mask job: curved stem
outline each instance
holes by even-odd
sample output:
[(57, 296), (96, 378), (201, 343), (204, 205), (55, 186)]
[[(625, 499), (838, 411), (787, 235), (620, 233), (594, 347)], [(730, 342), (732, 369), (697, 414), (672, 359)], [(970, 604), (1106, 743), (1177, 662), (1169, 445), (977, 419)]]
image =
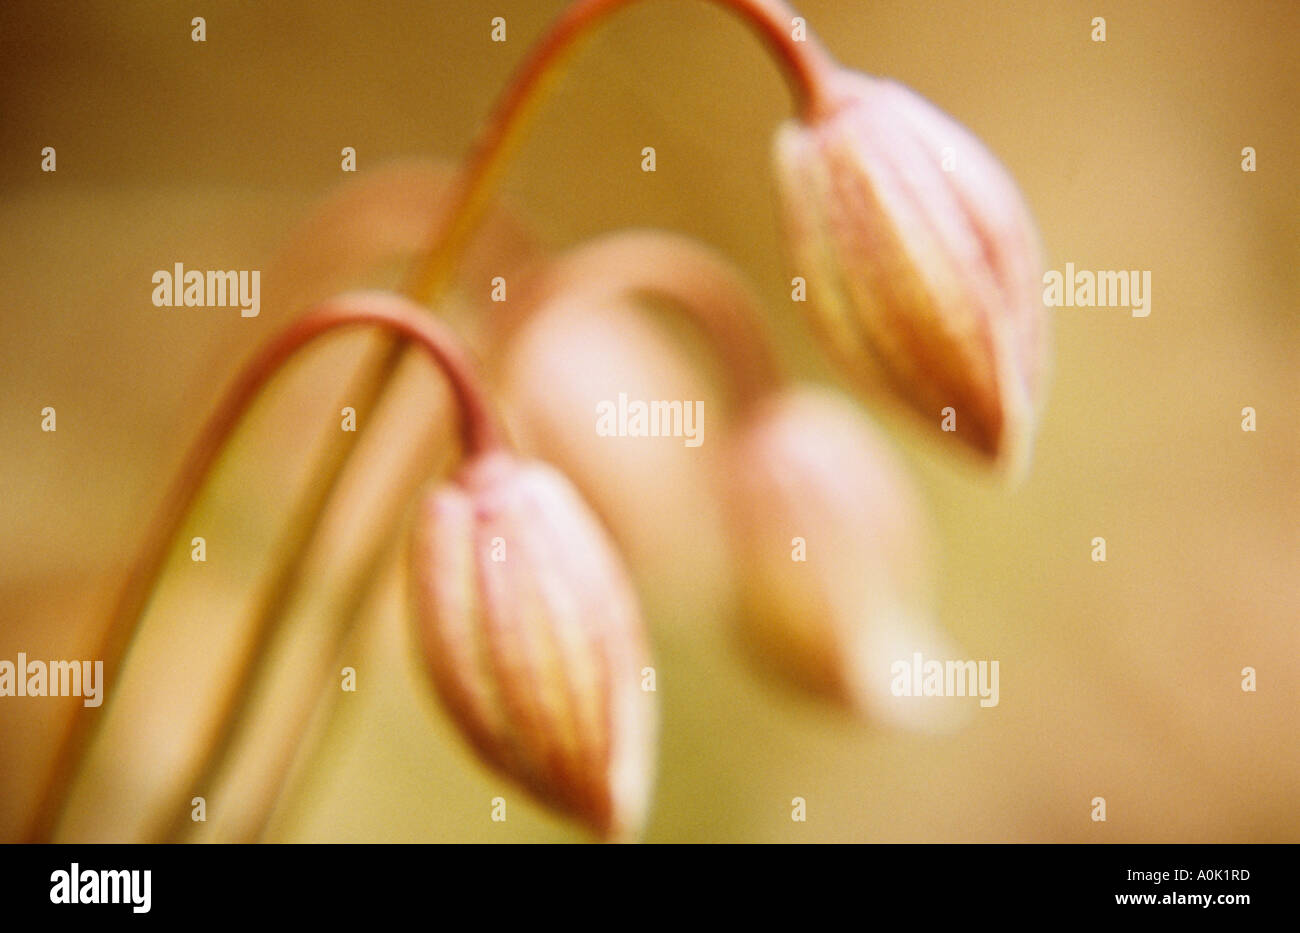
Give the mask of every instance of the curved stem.
[[(292, 355), (315, 338), (338, 327), (365, 324), (379, 325), (425, 350), (446, 375), (462, 416), (461, 429), (467, 454), (484, 453), (504, 443), (473, 368), (454, 334), (423, 308), (403, 298), (385, 293), (352, 293), (324, 302), (302, 316), (268, 344), (244, 367), (201, 432), (151, 528), (140, 555), (124, 587), (95, 656), (104, 662), (104, 679), (113, 681), (122, 668), (170, 547), (203, 486), (209, 470), (261, 390)], [(62, 741), (26, 839), (40, 842), (52, 836), (70, 792), (77, 766), (106, 718), (108, 703), (92, 717), (75, 715)], [(259, 643), (292, 587), (278, 585), (261, 613), (253, 641)], [(225, 706), (232, 710), (245, 684), (241, 679), (240, 689), (227, 691)]]
[[(540, 99), (560, 63), (600, 20), (634, 0), (579, 0), (564, 13), (517, 72), (479, 138), (449, 208), (441, 214), (430, 243), (403, 291), (413, 299), (430, 302), (444, 289), (488, 201), (488, 197), (524, 127), (528, 110)], [(199, 489), (241, 416), (260, 390), (247, 380), (238, 384), (207, 426), (166, 499), (137, 564), (119, 598), (99, 649), (107, 677), (114, 678), (133, 640), (137, 622), (146, 607), (173, 538)], [(743, 17), (757, 32), (781, 64), (803, 120), (815, 119), (831, 106), (823, 81), (831, 66), (829, 56), (811, 35), (803, 42), (793, 41), (791, 10), (780, 0), (713, 0)], [(317, 473), (323, 477), (294, 516), (293, 531), (284, 551), (292, 555), (274, 580), (262, 621), (273, 619), (295, 582), (306, 544), (310, 541), (357, 438), (332, 443)], [(72, 716), (26, 837), (32, 841), (49, 838), (70, 792), (76, 768), (105, 716), (102, 708), (96, 717)], [(369, 406), (383, 398), (407, 346), (404, 339), (387, 340), (375, 360), (364, 363), (354, 390)], [(473, 419), (469, 443), (495, 443), (493, 421)], [(394, 320), (376, 321), (403, 332)], [(268, 380), (274, 369), (261, 372), (259, 379)], [(397, 300), (388, 295), (377, 297), (385, 303)], [(487, 433), (480, 438), (472, 435), (481, 427)]]
[[(745, 280), (722, 256), (686, 237), (654, 231), (622, 231), (577, 247), (548, 266), (538, 280), (526, 286), (526, 298), (510, 305), (524, 310), (502, 322), (507, 330), (520, 323), (521, 315), (540, 312), (551, 299), (585, 294), (593, 298), (640, 295), (665, 301), (697, 327), (725, 365), (736, 403), (744, 403), (781, 386), (784, 376), (761, 327), (761, 305)], [(284, 797), (291, 797), (305, 758), (313, 753), (303, 747), (314, 738), (311, 723), (322, 724), (340, 695), (334, 674), (344, 662), (342, 648), (358, 627), (363, 606), (381, 576), (380, 570), (390, 560), (399, 537), (387, 530), (373, 537), (382, 544), (362, 545), (356, 568), (340, 591), (346, 595), (340, 609), (330, 611), (329, 650), (318, 655), (314, 677), (319, 685), (306, 701), (281, 712), (290, 724), (280, 731), (293, 739), (274, 745), (266, 769), (250, 788), (240, 788), (243, 801), (232, 841), (262, 839)], [(250, 729), (258, 710), (247, 702), (235, 713), (217, 743), (205, 751), (206, 762), (192, 787), (211, 788), (230, 779), (227, 770), (235, 741)], [(160, 838), (180, 842), (192, 827), (184, 793), (161, 811), (170, 815), (170, 827)], [(258, 654), (248, 682), (255, 683), (268, 671), (270, 652)], [(401, 491), (389, 498), (407, 502), (414, 485), (403, 480)], [(376, 518), (381, 528), (391, 529), (397, 518)]]
[[(467, 243), (511, 154), (519, 143), (530, 114), (558, 75), (560, 65), (600, 21), (636, 0), (577, 0), (560, 16), (515, 73), (480, 132), (450, 206), (434, 230), (426, 254), (410, 276), (405, 292), (418, 300), (427, 300), (442, 290)], [(800, 42), (792, 38), (793, 12), (782, 0), (711, 0), (735, 13), (754, 29), (781, 66), (801, 118), (810, 122), (833, 108), (824, 80), (833, 66), (829, 55), (813, 35)]]
[(525, 300), (514, 304), (514, 313), (502, 314), (493, 339), (502, 340), (528, 317), (542, 313), (553, 300), (569, 301), (583, 295), (597, 299), (635, 296), (665, 302), (697, 328), (721, 362), (735, 402), (743, 403), (779, 387), (785, 378), (764, 327), (761, 302), (742, 275), (718, 253), (686, 237), (657, 231), (633, 230), (609, 234), (572, 249), (547, 266), (525, 289)]
[[(403, 290), (411, 298), (431, 303), (444, 290), (490, 199), (491, 192), (523, 135), (529, 117), (557, 76), (563, 62), (604, 18), (635, 0), (577, 0), (560, 17), (517, 70), (480, 133), (447, 209), (441, 214), (421, 261), (414, 267)], [(747, 317), (754, 304), (743, 283), (732, 276), (721, 276), (720, 294), (683, 283), (669, 268), (672, 257), (651, 249), (653, 261), (634, 264), (643, 274), (622, 283), (623, 291), (649, 291), (701, 312), (693, 315), (727, 361), (739, 399), (749, 398), (781, 378), (770, 350)], [(801, 118), (809, 122), (832, 109), (824, 78), (833, 66), (829, 55), (812, 34), (799, 42), (793, 38), (793, 11), (781, 0), (711, 0), (741, 16), (756, 31), (782, 68)], [(206, 759), (205, 774), (216, 775), (240, 726), (228, 720), (220, 741)], [(653, 245), (635, 242), (607, 243), (610, 253), (591, 258), (617, 260), (626, 258), (626, 249)], [(352, 588), (358, 596), (343, 619), (355, 612), (366, 591), (364, 574)], [(168, 836), (175, 839), (184, 825), (178, 815)], [(389, 371), (401, 353), (400, 343), (389, 353)], [(270, 814), (264, 806), (259, 825), (262, 830)], [(335, 641), (342, 641), (349, 629), (346, 621)], [(718, 298), (722, 305), (715, 310), (710, 301)], [(712, 261), (693, 255), (698, 264)]]
[[(342, 665), (341, 649), (361, 622), (362, 609), (371, 590), (369, 585), (380, 577), (385, 563), (394, 557), (402, 537), (392, 532), (418, 484), (428, 478), (423, 472), (414, 483), (404, 483), (400, 493), (389, 498), (400, 503), (397, 513), (376, 519), (381, 532), (373, 536), (378, 543), (361, 545), (367, 551), (342, 591), (345, 595), (341, 610), (329, 612), (328, 648), (318, 655), (311, 674), (304, 677), (309, 694), (287, 711), (291, 726), (283, 731), (293, 738), (275, 747), (269, 767), (270, 778), (264, 778), (243, 793), (246, 802), (241, 809), (240, 824), (249, 828), (241, 835), (251, 840), (260, 837), (301, 746), (309, 738), (309, 725), (323, 697), (331, 692), (326, 687), (335, 684), (332, 673)], [(214, 740), (203, 744), (203, 759), (195, 771), (191, 787), (208, 789), (217, 787), (238, 740), (246, 733), (259, 711), (249, 700), (249, 689), (270, 671), (269, 637), (241, 667), (242, 681), (229, 692), (230, 705), (218, 716), (219, 728)], [(151, 837), (167, 842), (180, 842), (192, 825), (186, 800), (190, 795), (181, 788), (170, 803), (160, 809), (160, 824)]]

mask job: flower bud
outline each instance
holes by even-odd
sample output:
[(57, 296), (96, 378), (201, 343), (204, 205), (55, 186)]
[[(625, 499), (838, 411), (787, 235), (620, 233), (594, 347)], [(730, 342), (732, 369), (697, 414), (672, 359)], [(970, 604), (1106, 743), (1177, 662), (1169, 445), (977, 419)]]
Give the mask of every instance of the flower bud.
[[(724, 517), (709, 475), (718, 445), (713, 436), (722, 434), (719, 393), (667, 328), (632, 295), (566, 293), (537, 310), (513, 335), (501, 364), (501, 402), (521, 449), (561, 468), (606, 523), (640, 578), (663, 581), (680, 598), (699, 604), (717, 603), (725, 598), (726, 545)], [(597, 429), (601, 406), (616, 406), (623, 395), (629, 400), (679, 399), (704, 417), (690, 421), (694, 437), (600, 436)], [(686, 542), (680, 532), (685, 527), (693, 529)]]
[(1041, 258), (1036, 229), (1012, 178), (977, 138), (923, 98), (897, 83), (840, 70), (827, 75), (828, 108), (805, 122), (789, 122), (779, 131), (774, 151), (788, 235), (822, 335), (835, 358), (861, 388), (887, 390), (985, 455), (1017, 472), (1027, 457), (1043, 381), (1047, 324), (1040, 296)]
[(551, 468), (497, 451), (471, 460), (454, 481), (431, 491), (419, 504), (411, 551), (416, 619), (432, 681), (454, 720), (483, 759), (553, 807), (586, 823), (604, 838), (633, 838), (644, 822), (650, 791), (656, 715), (651, 693), (641, 691), (641, 681), (648, 656), (636, 596), (603, 528), (565, 479)]
[(945, 651), (942, 636), (928, 619), (932, 580), (928, 524), (907, 475), (872, 425), (851, 402), (828, 390), (800, 387), (780, 393), (760, 404), (732, 446), (730, 496), (742, 597), (740, 635), (756, 656), (801, 686), (882, 722), (909, 727), (932, 727), (938, 709), (900, 701), (891, 694), (891, 664), (919, 650), (930, 656)]

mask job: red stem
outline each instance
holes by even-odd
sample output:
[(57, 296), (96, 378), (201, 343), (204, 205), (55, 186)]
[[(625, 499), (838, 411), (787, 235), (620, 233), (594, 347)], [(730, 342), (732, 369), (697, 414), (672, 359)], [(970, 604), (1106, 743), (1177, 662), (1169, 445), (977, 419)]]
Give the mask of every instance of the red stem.
[[(343, 295), (317, 305), (268, 342), (238, 375), (197, 439), (152, 526), (148, 537), (120, 595), (95, 657), (103, 660), (105, 680), (115, 680), (128, 653), (160, 569), (213, 464), (261, 391), (287, 360), (316, 337), (343, 326), (371, 324), (387, 328), (425, 350), (446, 376), (462, 416), (461, 427), (466, 456), (481, 455), (504, 444), (476, 372), (453, 332), (416, 303), (389, 293), (358, 292)], [(69, 795), (77, 766), (107, 711), (102, 707), (95, 716), (74, 715), (61, 743), (31, 826), (26, 834), (27, 841), (49, 840)]]
[(628, 230), (611, 234), (583, 244), (547, 264), (536, 280), (526, 284), (523, 301), (510, 303), (510, 311), (496, 316), (494, 340), (503, 341), (530, 316), (541, 313), (553, 302), (641, 296), (665, 301), (699, 329), (723, 364), (736, 403), (744, 404), (779, 387), (785, 378), (762, 324), (761, 302), (742, 275), (720, 255), (686, 237), (655, 231)]
[[(488, 195), (522, 134), (528, 109), (535, 104), (558, 73), (558, 66), (602, 20), (636, 0), (579, 0), (568, 7), (517, 69), (476, 140), (450, 205), (436, 224), (422, 262), (415, 267), (404, 291), (417, 300), (429, 300), (445, 285), (488, 199)], [(829, 54), (811, 32), (804, 41), (795, 41), (792, 35), (794, 12), (781, 0), (709, 0), (739, 15), (758, 35), (781, 66), (802, 120), (812, 121), (834, 108), (824, 80), (834, 66)]]

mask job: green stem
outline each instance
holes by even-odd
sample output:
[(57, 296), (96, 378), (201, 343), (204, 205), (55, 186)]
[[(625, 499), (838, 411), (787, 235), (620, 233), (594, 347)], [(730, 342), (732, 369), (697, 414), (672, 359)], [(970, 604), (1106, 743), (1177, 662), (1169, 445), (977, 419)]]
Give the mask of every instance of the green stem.
[[(302, 776), (302, 767), (316, 755), (316, 749), (305, 744), (313, 737), (313, 722), (321, 729), (330, 721), (343, 694), (338, 688), (337, 673), (345, 662), (349, 644), (355, 649), (363, 610), (377, 583), (384, 579), (384, 570), (395, 560), (404, 539), (400, 534), (379, 535), (380, 544), (371, 547), (371, 551), (354, 574), (345, 590), (349, 595), (340, 611), (333, 614), (336, 620), (330, 653), (320, 655), (324, 662), (314, 671), (315, 691), (310, 701), (297, 710), (292, 742), (275, 750), (269, 777), (249, 794), (251, 800), (240, 810), (241, 830), (237, 837), (241, 841), (262, 841), (282, 801), (292, 798), (293, 786)], [(395, 530), (396, 520), (384, 523), (385, 532)], [(247, 728), (249, 718), (246, 714), (243, 728)], [(408, 495), (395, 497), (406, 502)], [(169, 838), (179, 838), (179, 832)]]

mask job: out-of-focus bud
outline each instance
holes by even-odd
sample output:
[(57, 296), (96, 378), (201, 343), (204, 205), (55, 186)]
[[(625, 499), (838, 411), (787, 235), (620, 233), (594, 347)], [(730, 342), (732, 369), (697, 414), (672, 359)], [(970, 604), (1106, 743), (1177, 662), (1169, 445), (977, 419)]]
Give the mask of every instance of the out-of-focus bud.
[(1027, 460), (1044, 378), (1047, 324), (1040, 296), (1041, 260), (1037, 231), (1013, 179), (976, 137), (915, 92), (894, 82), (837, 69), (826, 76), (829, 105), (806, 122), (788, 122), (777, 134), (775, 156), (788, 237), (822, 334), (835, 358), (860, 387), (897, 395), (937, 427), (942, 427), (946, 407), (954, 410), (956, 436), (1016, 474)]
[(739, 635), (756, 656), (812, 692), (831, 698), (878, 722), (909, 728), (929, 729), (947, 727), (954, 708), (927, 698), (897, 697), (891, 689), (895, 661), (910, 662), (916, 650), (928, 657), (954, 657), (941, 632), (930, 621), (932, 574), (928, 523), (905, 471), (866, 417), (849, 400), (828, 390), (798, 387), (761, 402), (730, 449), (729, 493), (742, 598)]
[(411, 559), (417, 625), (434, 685), (460, 728), (487, 763), (519, 782), (542, 801), (582, 821), (606, 839), (628, 839), (637, 836), (646, 816), (652, 780), (656, 717), (652, 693), (640, 689), (648, 656), (637, 601), (621, 562), (599, 522), (560, 473), (497, 451), (470, 461), (454, 481), (431, 491), (420, 504), (413, 533)]
[[(669, 580), (678, 597), (720, 604), (725, 596), (726, 548), (724, 518), (710, 478), (722, 430), (719, 393), (664, 327), (629, 297), (576, 294), (551, 303), (529, 319), (511, 342), (501, 368), (502, 406), (522, 449), (558, 466), (571, 478), (607, 523), (635, 569), (645, 579)], [(619, 409), (656, 400), (676, 400), (682, 407), (682, 437), (624, 436), (617, 420)], [(613, 411), (612, 424), (598, 424), (601, 413)], [(683, 541), (682, 529), (692, 529)]]
[[(707, 617), (725, 606), (729, 591), (725, 521), (713, 478), (730, 415), (777, 381), (761, 328), (761, 307), (740, 273), (719, 254), (681, 236), (652, 231), (624, 231), (585, 243), (549, 264), (530, 291), (534, 301), (502, 303), (501, 352), (496, 370), (504, 409), (521, 449), (559, 466), (605, 520), (640, 579), (656, 581), (656, 590), (667, 603), (687, 599)], [(669, 413), (668, 420), (636, 423), (630, 414), (645, 404)]]

